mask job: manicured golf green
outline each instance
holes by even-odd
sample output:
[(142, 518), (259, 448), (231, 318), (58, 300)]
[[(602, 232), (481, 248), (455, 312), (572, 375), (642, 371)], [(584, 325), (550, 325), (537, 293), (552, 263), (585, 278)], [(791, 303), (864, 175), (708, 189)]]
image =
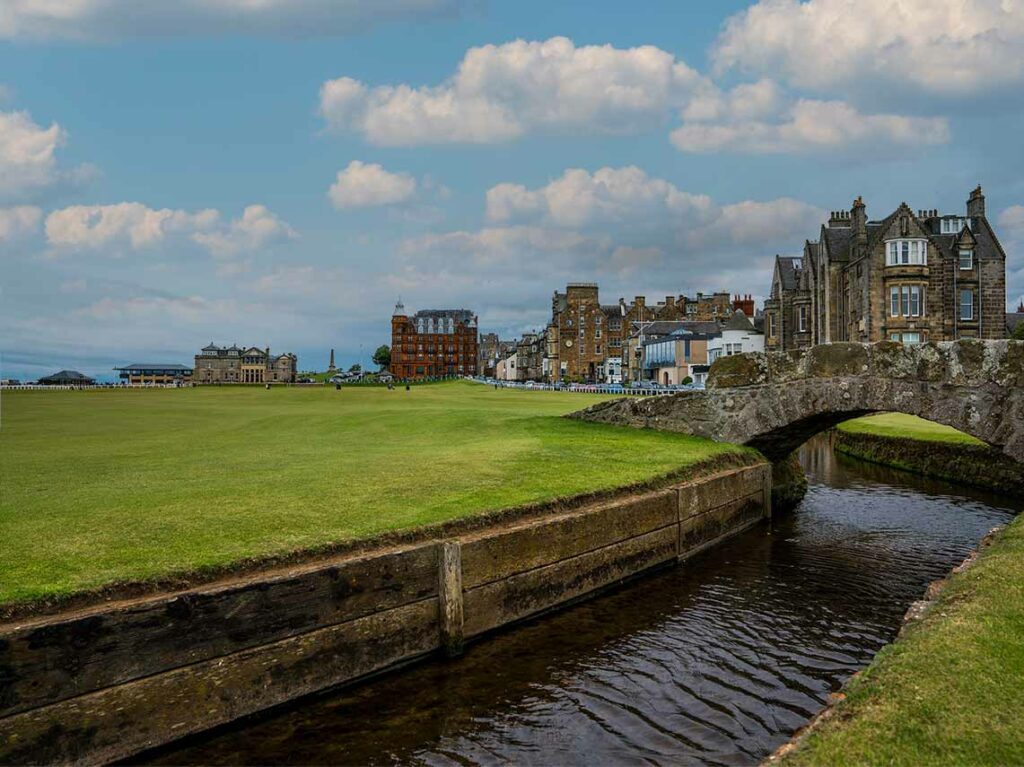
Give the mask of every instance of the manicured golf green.
[(803, 746), (782, 762), (787, 765), (1024, 765), (1024, 683), (1024, 517), (1018, 517), (972, 568), (955, 578), (923, 621), (910, 629), (904, 639), (884, 649), (870, 666), (846, 691), (848, 695), (831, 718), (809, 736)]
[(837, 428), (852, 433), (861, 433), (887, 437), (900, 437), (909, 439), (938, 442), (983, 445), (984, 443), (973, 437), (948, 426), (924, 420), (915, 416), (898, 413), (882, 413), (848, 421), (842, 424)]
[(0, 404), (0, 478), (0, 604), (66, 594), (122, 581), (153, 579), (173, 573), (227, 565), (245, 558), (284, 553), (499, 509), (644, 481), (737, 448), (685, 436), (569, 421), (558, 416), (600, 401), (597, 395), (503, 390), (462, 382), (412, 388), (289, 388), (203, 387), (179, 390), (4, 392)]

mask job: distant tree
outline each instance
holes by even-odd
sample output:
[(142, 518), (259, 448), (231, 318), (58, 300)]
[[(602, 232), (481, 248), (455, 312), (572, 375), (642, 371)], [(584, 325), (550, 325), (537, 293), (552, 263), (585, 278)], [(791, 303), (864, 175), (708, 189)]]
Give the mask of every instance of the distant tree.
[(691, 376), (687, 376), (682, 379), (681, 384), (686, 385), (692, 384), (693, 380)]
[(1021, 321), (1016, 324), (1011, 339), (1024, 341), (1024, 321)]
[(361, 372), (362, 369), (360, 363), (355, 363), (357, 364), (354, 364), (350, 367), (348, 372), (352, 373), (356, 373)]
[(380, 345), (374, 353), (372, 361), (382, 369), (389, 367), (391, 362), (391, 353), (390, 348), (386, 345)]

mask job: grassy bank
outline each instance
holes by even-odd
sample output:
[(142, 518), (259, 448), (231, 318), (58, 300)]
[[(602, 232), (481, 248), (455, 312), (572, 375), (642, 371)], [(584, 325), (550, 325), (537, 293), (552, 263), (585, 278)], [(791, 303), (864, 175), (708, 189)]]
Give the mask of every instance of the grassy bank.
[(483, 512), (640, 482), (736, 449), (687, 436), (582, 423), (558, 417), (597, 401), (598, 396), (493, 389), (466, 382), (388, 391), (383, 388), (253, 388), (241, 387), (80, 392), (5, 392), (0, 403), (0, 542), (0, 603), (61, 595), (127, 580), (143, 580), (449, 520)]
[(787, 765), (881, 764), (892, 765), (1001, 765), (1024, 764), (1024, 727), (1020, 726), (1024, 704), (1024, 552), (1024, 517), (1018, 517), (972, 568), (954, 578), (924, 620), (908, 629), (904, 638), (882, 651), (871, 666), (847, 687), (847, 696), (832, 716), (809, 735), (800, 748), (783, 761)]
[(951, 427), (924, 420), (915, 416), (898, 413), (882, 413), (845, 422), (837, 428), (841, 431), (858, 434), (867, 434), (885, 437), (895, 437), (950, 444), (985, 445), (981, 441)]
[(856, 458), (939, 479), (966, 484), (1005, 494), (1019, 496), (1024, 495), (1024, 474), (1019, 463), (977, 439), (949, 427), (929, 422), (912, 416), (887, 413), (846, 422), (839, 427), (833, 441), (834, 450)]

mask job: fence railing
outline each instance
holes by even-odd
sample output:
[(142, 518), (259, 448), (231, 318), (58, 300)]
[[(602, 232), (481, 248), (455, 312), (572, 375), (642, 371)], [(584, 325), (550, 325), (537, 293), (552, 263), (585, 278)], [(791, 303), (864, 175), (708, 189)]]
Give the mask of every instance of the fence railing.
[(472, 382), (499, 388), (512, 388), (530, 391), (558, 391), (574, 393), (584, 393), (615, 394), (623, 396), (661, 396), (674, 394), (684, 391), (695, 390), (699, 387), (677, 388), (647, 387), (638, 387), (614, 385), (586, 384), (552, 384), (531, 382), (493, 381), (477, 378), (471, 378)]

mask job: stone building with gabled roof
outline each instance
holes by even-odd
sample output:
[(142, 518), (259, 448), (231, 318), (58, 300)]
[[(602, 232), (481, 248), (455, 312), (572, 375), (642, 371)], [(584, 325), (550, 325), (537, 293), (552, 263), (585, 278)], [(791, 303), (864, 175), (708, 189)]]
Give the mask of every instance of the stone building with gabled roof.
[(241, 348), (234, 344), (229, 347), (219, 347), (211, 342), (195, 356), (192, 381), (201, 384), (238, 384), (295, 383), (297, 376), (297, 355), (290, 353), (272, 355), (269, 347), (262, 349), (257, 347)]
[(807, 240), (801, 257), (776, 257), (769, 297), (765, 303), (765, 344), (767, 349), (791, 349), (838, 341), (872, 342), (886, 340), (908, 343), (975, 338), (998, 339), (1006, 335), (1006, 308), (1005, 253), (986, 215), (984, 197), (980, 185), (970, 193), (964, 214), (941, 214), (936, 209), (912, 211), (905, 202), (882, 220), (868, 221), (864, 202), (859, 197), (848, 211), (834, 211), (815, 241)]

